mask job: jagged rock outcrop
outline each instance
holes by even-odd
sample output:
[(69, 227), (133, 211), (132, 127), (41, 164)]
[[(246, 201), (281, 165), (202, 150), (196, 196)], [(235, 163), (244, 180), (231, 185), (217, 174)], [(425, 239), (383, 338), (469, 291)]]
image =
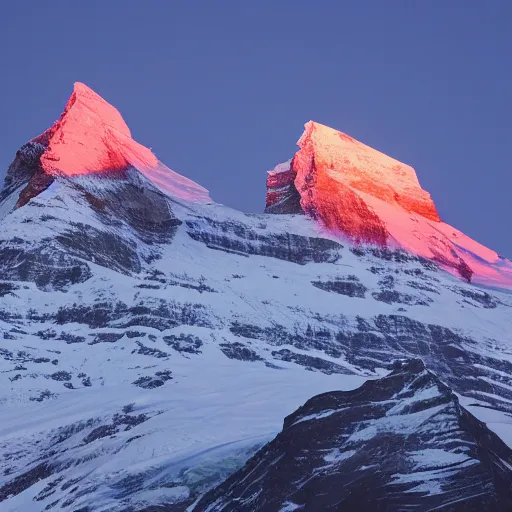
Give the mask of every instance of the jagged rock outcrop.
[(425, 367), (421, 360), (409, 360), (395, 363), (390, 374), (384, 378), (368, 381), (359, 388), (349, 392), (331, 392), (316, 396), (285, 419), (282, 432), (251, 458), (245, 466), (200, 500), (193, 511), (272, 512), (277, 510), (332, 511), (359, 510), (395, 511), (400, 510), (507, 511), (512, 508), (512, 450), (495, 434), (462, 407), (453, 392)]

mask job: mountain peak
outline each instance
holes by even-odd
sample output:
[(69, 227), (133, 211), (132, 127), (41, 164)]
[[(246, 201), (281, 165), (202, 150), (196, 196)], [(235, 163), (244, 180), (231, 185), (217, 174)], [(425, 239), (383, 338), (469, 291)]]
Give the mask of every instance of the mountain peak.
[(337, 236), (345, 237), (354, 242), (401, 249), (413, 254), (435, 261), (449, 271), (475, 283), (512, 287), (512, 263), (499, 257), (497, 253), (480, 244), (441, 220), (430, 194), (423, 190), (413, 168), (366, 145), (343, 133), (310, 120), (297, 143), (299, 149), (291, 160), (268, 172), (266, 213), (303, 213), (317, 221), (320, 227)]
[(21, 193), (18, 207), (45, 189), (55, 177), (69, 177), (117, 172), (123, 173), (133, 167), (147, 178), (164, 193), (177, 198), (197, 202), (210, 202), (208, 191), (194, 182), (176, 173), (161, 163), (151, 150), (132, 139), (130, 130), (118, 110), (83, 83), (77, 82), (61, 116), (50, 128), (21, 148), (9, 170), (6, 184), (12, 183), (18, 186), (30, 180), (37, 185), (29, 187)]
[(133, 140), (129, 129), (118, 111), (91, 89), (84, 84), (77, 82), (61, 116), (52, 127), (31, 141), (38, 142), (47, 147), (41, 158), (42, 170), (51, 175), (63, 175), (70, 176), (122, 170), (133, 164), (138, 168), (139, 161), (130, 162), (126, 150), (132, 153), (132, 160), (142, 161), (144, 167), (158, 166), (158, 161), (151, 151)]
[(429, 193), (422, 189), (413, 168), (356, 140), (349, 135), (313, 121), (309, 121), (305, 126), (305, 130), (298, 143), (302, 153), (298, 159), (297, 164), (305, 165), (309, 158), (314, 157), (315, 165), (329, 170), (330, 178), (339, 183), (375, 197), (388, 203), (397, 205), (409, 212), (413, 212), (436, 222), (441, 221)]
[(90, 115), (94, 115), (100, 117), (103, 123), (125, 135), (131, 138), (131, 132), (117, 109), (107, 102), (99, 95), (86, 85), (80, 82), (75, 82), (73, 90), (64, 111), (63, 116), (64, 118), (71, 108), (80, 109), (83, 116), (89, 109)]
[[(366, 194), (392, 205), (422, 216), (435, 222), (439, 222), (440, 218), (429, 193), (422, 189), (413, 168), (360, 142), (344, 133), (314, 121), (310, 121), (305, 124), (305, 129), (297, 144), (300, 149), (291, 162), (293, 169), (294, 188), (300, 193), (300, 206), (302, 210), (320, 218), (327, 227), (337, 228), (339, 219), (335, 211), (318, 208), (316, 203), (327, 202), (332, 203), (349, 188), (361, 193)], [(272, 194), (273, 182), (277, 174), (288, 171), (279, 165), (274, 171), (270, 171), (268, 183), (270, 193), (267, 197), (267, 210), (272, 211), (278, 209), (290, 191), (286, 190), (286, 195)], [(362, 233), (353, 232), (352, 236), (362, 241), (375, 242), (375, 233)], [(281, 183), (281, 193), (285, 192)]]

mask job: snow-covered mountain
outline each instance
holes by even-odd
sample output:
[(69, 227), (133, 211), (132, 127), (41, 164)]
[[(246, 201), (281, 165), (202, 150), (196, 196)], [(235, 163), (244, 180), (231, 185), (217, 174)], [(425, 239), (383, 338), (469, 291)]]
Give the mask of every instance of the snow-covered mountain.
[[(295, 157), (268, 173), (267, 213), (247, 215), (213, 202), (205, 189), (165, 167), (150, 151), (134, 141), (119, 112), (83, 84), (77, 84), (61, 118), (48, 130), (20, 148), (8, 172), (0, 203), (0, 511), (62, 510), (77, 511), (202, 510), (260, 510), (233, 500), (245, 491), (237, 479), (254, 463), (253, 454), (265, 461), (283, 439), (300, 453), (307, 448), (287, 418), (283, 432), (273, 441), (286, 418), (316, 394), (335, 392), (315, 398), (291, 417), (325, 414), (330, 397), (354, 411), (349, 416), (333, 414), (331, 427), (351, 435), (371, 429), (377, 434), (356, 444), (323, 435), (324, 421), (307, 421), (315, 438), (337, 454), (328, 471), (344, 493), (356, 492), (355, 482), (342, 476), (384, 436), (399, 441), (408, 429), (425, 427), (429, 432), (397, 450), (386, 475), (403, 479), (384, 510), (396, 510), (396, 504), (410, 502), (420, 511), (454, 499), (474, 507), (473, 478), (501, 479), (482, 488), (484, 503), (507, 504), (511, 468), (507, 445), (512, 446), (511, 263), (441, 221), (429, 194), (421, 189), (413, 169), (320, 124), (308, 123)], [(305, 483), (327, 454), (317, 452), (308, 464), (287, 467), (297, 461), (287, 456), (279, 462), (279, 481), (269, 472), (261, 482), (261, 510), (295, 510), (307, 501), (281, 500), (282, 509), (267, 505), (290, 489), (297, 493), (297, 469)], [(389, 404), (378, 394), (365, 409), (354, 397), (387, 382), (405, 358), (422, 359), (431, 386), (390, 387)], [(423, 405), (432, 386), (439, 391), (444, 410), (428, 403), (424, 421), (419, 423), (404, 400)], [(433, 484), (421, 487), (415, 479), (421, 465)], [(443, 414), (463, 432), (459, 440), (443, 422)], [(375, 472), (361, 469), (369, 486), (376, 485)], [(440, 456), (454, 471), (432, 469)], [(371, 463), (377, 467), (385, 462), (384, 451)], [(316, 501), (302, 510), (322, 510)]]

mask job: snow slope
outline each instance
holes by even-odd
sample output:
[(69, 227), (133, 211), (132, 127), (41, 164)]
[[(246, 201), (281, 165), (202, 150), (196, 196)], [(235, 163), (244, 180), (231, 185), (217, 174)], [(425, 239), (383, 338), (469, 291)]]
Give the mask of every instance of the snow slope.
[[(353, 244), (302, 213), (247, 215), (209, 201), (194, 183), (182, 195), (181, 181), (172, 174), (164, 175), (173, 184), (167, 189), (137, 158), (129, 159), (123, 139), (128, 136), (114, 113), (102, 113), (97, 147), (115, 140), (116, 158), (125, 158), (129, 164), (119, 169), (92, 168), (88, 173), (43, 168), (57, 129), (63, 128), (64, 138), (73, 147), (77, 133), (59, 125), (44, 140), (27, 144), (17, 153), (0, 196), (0, 510), (128, 511), (163, 505), (182, 511), (247, 461), (254, 451), (280, 431), (282, 419), (313, 395), (331, 390), (348, 390), (389, 373), (396, 358), (417, 357), (460, 397), (460, 402), (508, 443), (512, 408), (511, 295), (507, 289), (491, 289), (469, 283), (443, 270), (435, 261), (393, 248)], [(80, 106), (80, 94), (67, 113)]]

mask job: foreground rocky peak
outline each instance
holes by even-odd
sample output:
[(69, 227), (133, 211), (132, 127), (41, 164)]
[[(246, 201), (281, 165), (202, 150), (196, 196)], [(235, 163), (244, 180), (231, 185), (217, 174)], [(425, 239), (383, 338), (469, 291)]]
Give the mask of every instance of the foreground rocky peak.
[(82, 83), (75, 83), (73, 91), (60, 118), (47, 130), (20, 148), (8, 172), (5, 185), (0, 201), (23, 185), (17, 197), (16, 205), (21, 206), (51, 185), (55, 179), (106, 175), (110, 177), (125, 178), (128, 171), (134, 169), (142, 174), (151, 184), (164, 193), (179, 199), (200, 202), (211, 202), (207, 190), (163, 165), (149, 149), (132, 139), (130, 130), (119, 112), (91, 89)]
[(413, 168), (359, 142), (345, 134), (310, 120), (305, 126), (305, 130), (298, 142), (299, 149), (292, 159), (268, 172), (266, 213), (303, 213), (317, 221), (332, 234), (348, 238), (355, 243), (402, 249), (413, 254), (433, 260), (452, 273), (472, 282), (508, 287), (512, 286), (512, 264), (493, 251), (473, 240), (440, 219), (435, 205), (429, 193), (422, 189)]
[(371, 510), (390, 511), (401, 510), (504, 511), (512, 508), (512, 468), (509, 464), (512, 450), (482, 423), (461, 406), (453, 392), (425, 367), (421, 360), (396, 361), (389, 376), (368, 382), (353, 391), (328, 392), (314, 397), (285, 419), (282, 432), (249, 460), (244, 467), (203, 498), (193, 510), (211, 512), (223, 510), (262, 512), (278, 510)]

